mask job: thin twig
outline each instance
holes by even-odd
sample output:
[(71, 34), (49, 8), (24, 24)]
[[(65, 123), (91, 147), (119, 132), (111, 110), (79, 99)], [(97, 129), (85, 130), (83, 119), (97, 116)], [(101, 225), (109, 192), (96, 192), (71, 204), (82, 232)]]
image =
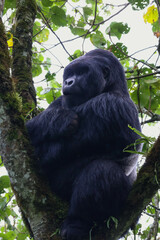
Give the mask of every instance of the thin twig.
[(136, 59), (136, 58), (131, 56), (127, 54), (114, 43), (109, 33), (110, 42), (111, 40), (112, 43), (122, 54), (126, 56), (126, 58), (130, 58), (145, 65), (149, 67), (154, 70), (155, 70), (157, 69), (146, 62), (144, 62), (141, 60)]
[(63, 43), (56, 33), (54, 32), (49, 23), (47, 19), (39, 7), (38, 6), (38, 10), (41, 14), (43, 19), (46, 24), (46, 25), (56, 37), (61, 45), (65, 51), (69, 56), (72, 60), (73, 58), (70, 54), (65, 47)]
[(84, 43), (87, 36), (90, 32), (90, 31), (92, 28), (94, 26), (97, 14), (97, 0), (95, 0), (95, 7), (94, 18), (90, 28), (85, 35), (83, 41), (82, 46), (82, 50), (84, 53)]
[[(120, 10), (113, 15), (111, 16), (107, 19), (103, 21), (93, 25), (95, 26), (95, 25), (97, 26), (93, 29), (91, 29), (93, 30), (87, 33), (89, 34), (97, 30), (98, 27), (105, 22), (106, 22), (110, 20), (117, 15), (123, 11), (124, 9), (130, 5), (130, 3), (129, 3), (125, 5), (125, 7)], [(76, 40), (80, 38), (85, 37), (86, 33), (84, 34), (83, 34), (74, 38), (63, 41), (60, 42), (49, 48), (47, 49), (51, 49), (58, 46), (59, 44), (64, 43), (62, 44), (66, 43)]]
[(102, 24), (103, 24), (111, 19), (120, 13), (126, 8), (130, 5), (130, 3), (126, 3), (128, 4), (124, 4), (126, 5), (120, 10), (105, 20), (100, 22), (94, 25), (98, 25), (98, 26)]
[(160, 71), (155, 71), (157, 72), (147, 74), (140, 76), (135, 76), (127, 78), (125, 79), (130, 80), (131, 80), (143, 78), (151, 76), (158, 74), (160, 74)]
[(34, 41), (37, 43), (42, 46), (42, 47), (46, 49), (47, 52), (48, 50), (50, 54), (58, 61), (61, 66), (55, 64), (55, 66), (57, 66), (61, 68), (64, 68), (63, 64), (62, 64), (58, 58), (48, 49), (43, 45), (37, 41)]

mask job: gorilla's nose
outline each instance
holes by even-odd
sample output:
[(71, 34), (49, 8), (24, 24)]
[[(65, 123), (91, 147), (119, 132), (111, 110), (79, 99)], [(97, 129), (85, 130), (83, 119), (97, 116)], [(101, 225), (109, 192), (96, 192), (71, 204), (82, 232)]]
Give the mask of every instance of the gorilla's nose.
[(69, 87), (73, 85), (75, 83), (75, 79), (73, 78), (69, 78), (64, 81), (65, 87)]

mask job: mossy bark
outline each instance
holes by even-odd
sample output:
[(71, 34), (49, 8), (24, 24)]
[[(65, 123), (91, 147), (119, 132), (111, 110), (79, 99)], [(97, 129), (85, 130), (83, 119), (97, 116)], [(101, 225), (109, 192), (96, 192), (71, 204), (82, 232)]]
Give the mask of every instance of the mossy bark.
[[(57, 197), (54, 197), (44, 180), (41, 179), (35, 169), (35, 164), (36, 160), (26, 132), (22, 115), (23, 111), (20, 107), (19, 98), (16, 93), (11, 80), (9, 72), (10, 65), (10, 61), (5, 33), (3, 24), (0, 18), (0, 155), (2, 156), (4, 164), (8, 172), (12, 188), (15, 194), (18, 205), (20, 207), (24, 221), (32, 237), (36, 240), (44, 240), (53, 239), (52, 234), (56, 231), (66, 212), (66, 205), (60, 201)], [(54, 239), (58, 240), (60, 236), (54, 236)]]
[(13, 80), (14, 80), (17, 92), (22, 96), (23, 102), (23, 109), (26, 113), (30, 110), (34, 108), (34, 106), (36, 103), (36, 95), (32, 79), (32, 60), (31, 62), (32, 54), (32, 44), (33, 26), (36, 14), (36, 1), (34, 0), (17, 0), (17, 8), (15, 24), (14, 30), (14, 34), (13, 57), (13, 61), (12, 68)]

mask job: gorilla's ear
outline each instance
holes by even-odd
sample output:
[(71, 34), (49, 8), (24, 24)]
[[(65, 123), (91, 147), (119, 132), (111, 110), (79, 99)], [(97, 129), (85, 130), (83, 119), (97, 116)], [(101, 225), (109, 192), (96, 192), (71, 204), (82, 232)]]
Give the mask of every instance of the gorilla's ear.
[(105, 67), (103, 70), (103, 75), (105, 80), (107, 81), (108, 80), (110, 75), (110, 71), (109, 68)]

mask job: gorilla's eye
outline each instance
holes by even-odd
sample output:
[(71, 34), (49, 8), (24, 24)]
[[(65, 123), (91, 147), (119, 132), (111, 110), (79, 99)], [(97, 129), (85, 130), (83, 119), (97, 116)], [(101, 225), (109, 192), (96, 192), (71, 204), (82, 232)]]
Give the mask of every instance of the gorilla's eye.
[(104, 68), (106, 69), (103, 69), (103, 75), (105, 80), (106, 80), (110, 77), (109, 76), (110, 73), (108, 68)]
[(89, 67), (87, 66), (82, 66), (78, 68), (77, 68), (75, 72), (76, 72), (77, 75), (82, 75), (88, 72), (89, 71)]
[(74, 72), (70, 69), (69, 68), (65, 70), (67, 71), (64, 72), (63, 78), (66, 79), (73, 76), (74, 74)]

